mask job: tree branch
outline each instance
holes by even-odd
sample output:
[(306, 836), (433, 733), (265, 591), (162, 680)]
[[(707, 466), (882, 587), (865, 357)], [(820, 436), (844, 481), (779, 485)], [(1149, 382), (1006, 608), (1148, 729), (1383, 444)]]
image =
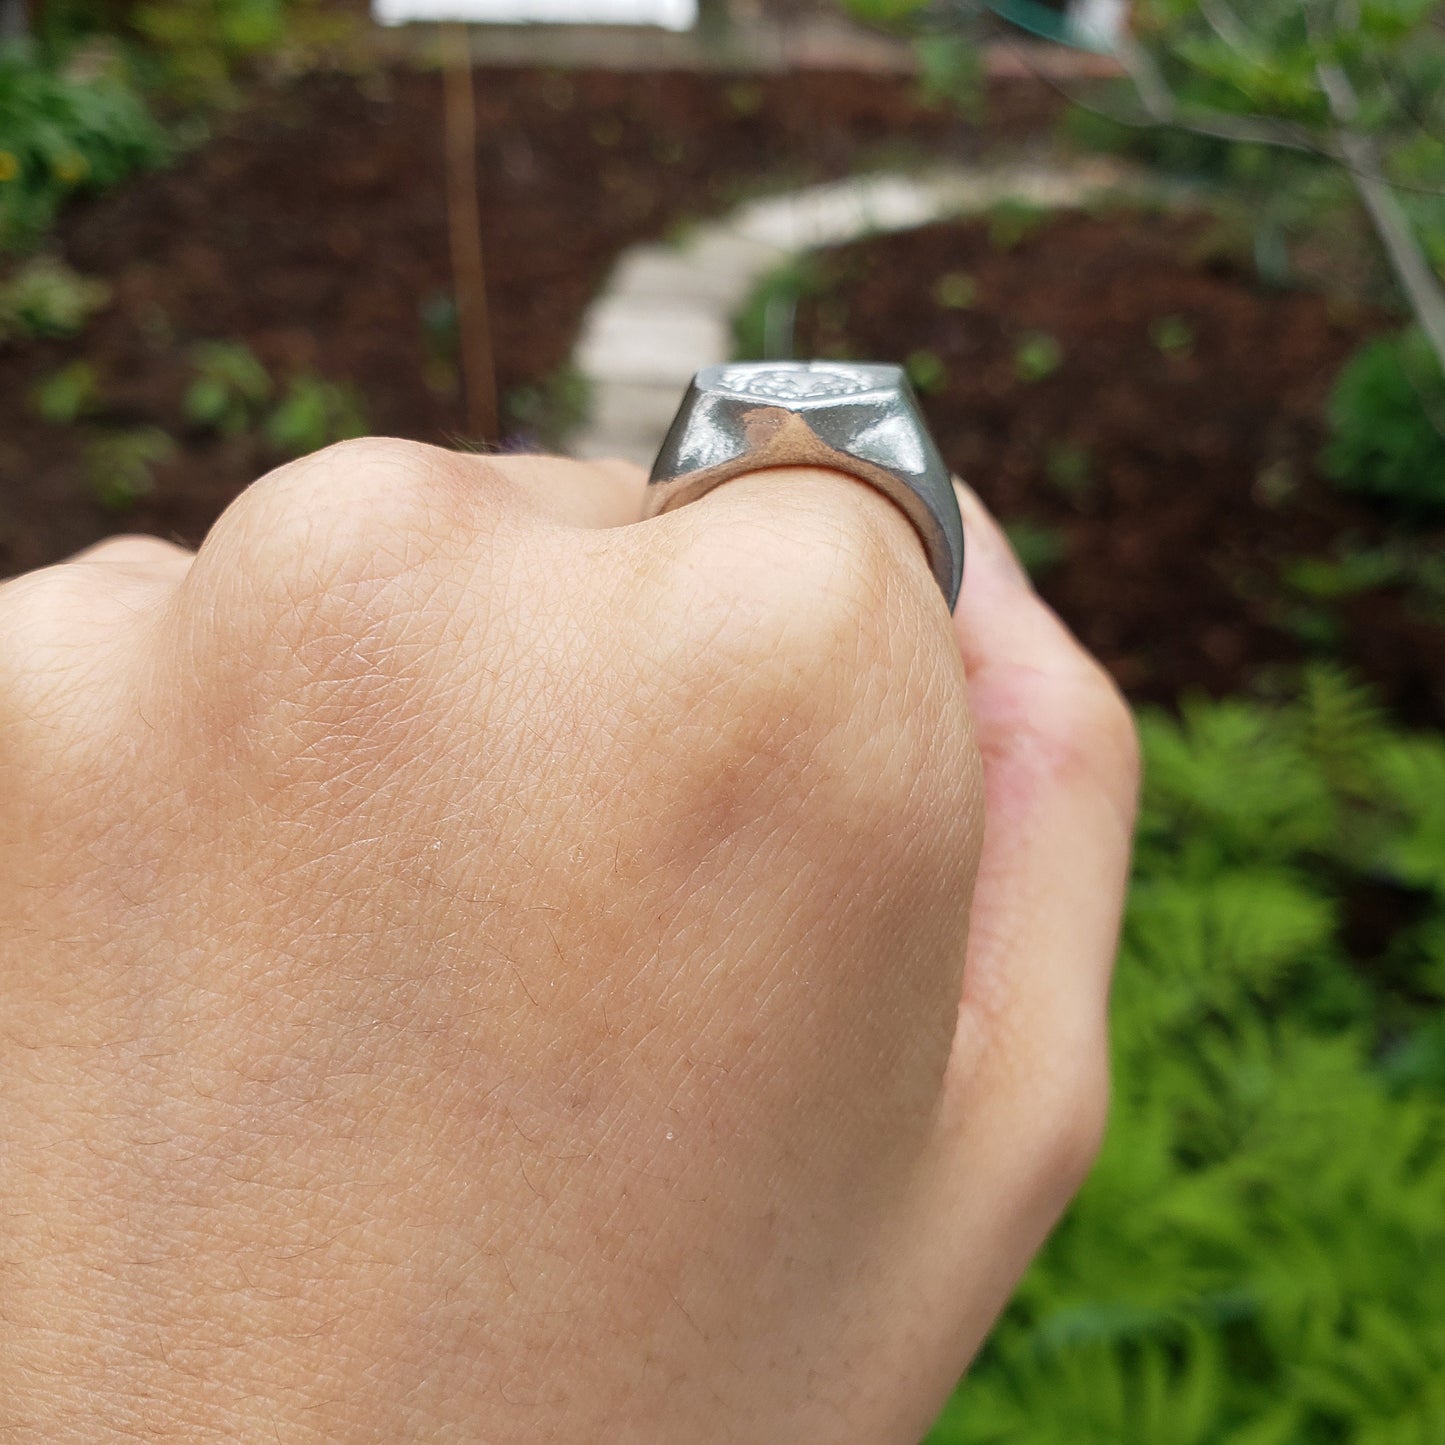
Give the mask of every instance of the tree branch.
[[(1316, 66), (1317, 77), (1337, 127), (1335, 141), (1347, 164), (1356, 189), (1390, 261), (1411, 308), (1445, 373), (1445, 289), (1430, 265), (1407, 215), (1385, 176), (1379, 151), (1374, 139), (1352, 128), (1359, 115), (1359, 99), (1349, 76), (1340, 65), (1321, 59)], [(1306, 16), (1312, 33), (1318, 39), (1317, 22), (1307, 9)]]
[(1239, 143), (1252, 143), (1297, 150), (1337, 160), (1328, 145), (1305, 126), (1286, 121), (1233, 116), (1227, 113), (1193, 108), (1185, 110), (1148, 52), (1131, 37), (1126, 36), (1117, 44), (1116, 53), (1133, 83), (1146, 111), (1155, 123), (1183, 128), (1200, 134)]

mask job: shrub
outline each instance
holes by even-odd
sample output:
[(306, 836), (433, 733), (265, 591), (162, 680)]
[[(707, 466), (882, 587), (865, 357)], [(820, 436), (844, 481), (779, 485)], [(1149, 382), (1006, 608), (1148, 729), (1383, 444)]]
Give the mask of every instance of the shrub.
[[(1384, 1445), (1437, 1439), (1445, 1404), (1445, 1026), (1445, 738), (1393, 731), (1365, 695), (1331, 672), (1318, 671), (1295, 703), (1272, 709), (1236, 701), (1188, 704), (1179, 719), (1154, 712), (1141, 719), (1148, 778), (1114, 1004), (1115, 1109), (1101, 1161), (931, 1437), (929, 1445), (1267, 1445), (1322, 1445), (1339, 1440)], [(1373, 888), (1403, 899), (1394, 926), (1364, 953), (1348, 931), (1352, 897)]]
[(1022, 519), (1008, 521), (1005, 525), (1006, 534), (1020, 564), (1032, 579), (1039, 580), (1059, 563), (1067, 555), (1068, 545), (1066, 537), (1057, 529)]
[(49, 226), (61, 202), (71, 193), (108, 187), (134, 171), (161, 163), (168, 151), (164, 135), (144, 101), (116, 68), (85, 76), (56, 71), (25, 49), (0, 47), (0, 251), (31, 246)]
[(792, 355), (794, 321), (799, 300), (822, 293), (825, 283), (819, 264), (812, 256), (791, 259), (762, 278), (733, 320), (733, 358), (737, 360), (763, 360)]
[(364, 405), (357, 391), (348, 384), (330, 382), (310, 372), (303, 372), (292, 380), (278, 405), (265, 424), (265, 437), (276, 449), (289, 457), (300, 457), (334, 443), (362, 436), (368, 430)]
[(175, 442), (160, 428), (148, 426), (99, 434), (88, 443), (85, 453), (85, 474), (91, 493), (104, 508), (116, 512), (128, 511), (141, 499), (155, 491), (155, 469), (176, 454)]
[(592, 396), (589, 379), (569, 363), (536, 384), (515, 389), (507, 396), (505, 410), (513, 427), (532, 442), (553, 449), (561, 449), (586, 420), (591, 406)]
[(954, 271), (942, 274), (934, 284), (931, 294), (934, 301), (940, 308), (961, 310), (971, 308), (977, 301), (978, 289), (976, 279), (967, 272)]
[(926, 395), (936, 395), (946, 388), (949, 378), (946, 364), (936, 351), (926, 348), (921, 348), (912, 352), (906, 359), (905, 370), (910, 382), (919, 393)]
[(1395, 506), (1407, 515), (1432, 514), (1445, 510), (1445, 379), (1424, 335), (1415, 329), (1370, 343), (1349, 362), (1336, 383), (1329, 407), (1330, 437), (1322, 458), (1323, 469), (1342, 488)]
[(1152, 343), (1163, 355), (1173, 358), (1188, 357), (1193, 351), (1196, 340), (1195, 330), (1187, 320), (1178, 316), (1171, 315), (1158, 318), (1151, 324), (1150, 335)]
[(194, 378), (184, 397), (183, 408), (187, 420), (194, 425), (228, 436), (236, 436), (248, 430), (257, 420), (261, 410), (273, 395), (274, 387), (270, 376), (252, 351), (243, 342), (203, 342), (193, 350)]
[(147, 0), (134, 8), (130, 22), (160, 65), (160, 82), (168, 93), (188, 105), (211, 105), (228, 100), (238, 67), (249, 57), (279, 46), (285, 34), (287, 0)]
[(75, 360), (45, 377), (32, 391), (31, 400), (36, 414), (53, 425), (71, 425), (95, 411), (99, 407), (98, 381), (94, 368), (85, 360)]
[(1050, 218), (1051, 212), (1046, 208), (1025, 200), (1005, 199), (994, 205), (987, 214), (990, 242), (997, 250), (1012, 251), (1037, 232)]
[(1041, 332), (1031, 332), (1019, 340), (1015, 353), (1015, 373), (1021, 381), (1032, 383), (1046, 379), (1058, 371), (1063, 362), (1064, 356), (1060, 343), (1051, 335)]
[(110, 302), (110, 289), (105, 283), (83, 276), (61, 261), (52, 257), (38, 257), (19, 266), (0, 286), (0, 340), (69, 337), (80, 331), (91, 316)]

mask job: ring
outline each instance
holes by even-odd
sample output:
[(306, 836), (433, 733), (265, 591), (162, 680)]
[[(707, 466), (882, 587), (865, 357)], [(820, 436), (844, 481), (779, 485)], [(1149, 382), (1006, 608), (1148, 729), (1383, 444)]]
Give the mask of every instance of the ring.
[(961, 588), (964, 548), (962, 520), (951, 477), (926, 426), (908, 379), (900, 366), (869, 363), (802, 361), (727, 364), (705, 368), (694, 377), (655, 460), (646, 492), (643, 515), (648, 518), (696, 500), (715, 487), (746, 472), (785, 466), (825, 467), (847, 473), (873, 486), (903, 510), (917, 531), (951, 613)]

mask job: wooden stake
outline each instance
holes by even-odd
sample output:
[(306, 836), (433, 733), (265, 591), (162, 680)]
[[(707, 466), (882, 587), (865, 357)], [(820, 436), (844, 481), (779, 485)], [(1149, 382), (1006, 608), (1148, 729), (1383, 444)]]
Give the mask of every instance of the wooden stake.
[(500, 441), (494, 358), (489, 318), (481, 233), (473, 78), (468, 30), (464, 23), (448, 23), (442, 26), (446, 54), (444, 64), (445, 102), (445, 142), (450, 245), (459, 333), (459, 346), (469, 432), (474, 443)]

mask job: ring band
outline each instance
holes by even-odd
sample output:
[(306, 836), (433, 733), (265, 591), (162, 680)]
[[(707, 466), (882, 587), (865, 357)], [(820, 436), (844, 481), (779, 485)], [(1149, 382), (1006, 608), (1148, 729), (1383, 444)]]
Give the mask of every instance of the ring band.
[(873, 486), (900, 507), (915, 527), (951, 613), (962, 582), (964, 543), (962, 522), (952, 479), (928, 431), (905, 373), (894, 365), (813, 361), (740, 363), (705, 368), (694, 376), (654, 463), (644, 503), (645, 518), (692, 502), (729, 479), (767, 467), (822, 466), (849, 474)]

